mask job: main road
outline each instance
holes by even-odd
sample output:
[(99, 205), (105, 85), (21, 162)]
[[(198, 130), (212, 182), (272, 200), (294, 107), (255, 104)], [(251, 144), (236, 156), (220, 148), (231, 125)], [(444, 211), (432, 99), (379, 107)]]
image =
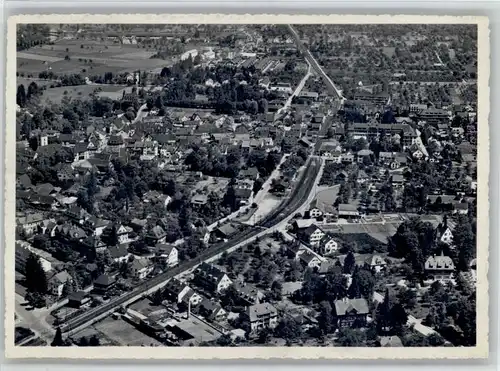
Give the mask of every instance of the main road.
[(287, 110), (290, 106), (294, 97), (298, 96), (304, 87), (307, 80), (308, 80), (312, 73), (311, 69), (311, 65), (307, 59), (306, 60), (306, 61), (308, 65), (307, 73), (306, 74), (297, 86), (295, 90), (292, 95), (288, 98), (285, 104), (282, 108), (278, 110), (278, 113), (280, 113)]
[(311, 156), (308, 160), (305, 169), (289, 197), (282, 202), (275, 210), (254, 227), (246, 227), (233, 236), (231, 241), (214, 245), (204, 251), (195, 259), (188, 261), (141, 284), (132, 291), (124, 294), (96, 308), (92, 308), (78, 316), (69, 320), (61, 326), (62, 332), (70, 335), (107, 316), (120, 307), (128, 305), (164, 286), (171, 279), (190, 271), (203, 262), (210, 262), (216, 260), (225, 252), (229, 253), (258, 238), (271, 233), (280, 228), (290, 220), (298, 210), (308, 202), (321, 172), (323, 162), (319, 157)]
[(333, 82), (316, 60), (313, 56), (309, 49), (305, 47), (303, 43), (301, 42), (300, 37), (297, 32), (292, 25), (287, 25), (294, 38), (296, 43), (298, 47), (317, 74), (322, 77), (330, 93), (335, 95), (341, 101), (345, 99), (342, 94), (341, 90), (337, 88)]

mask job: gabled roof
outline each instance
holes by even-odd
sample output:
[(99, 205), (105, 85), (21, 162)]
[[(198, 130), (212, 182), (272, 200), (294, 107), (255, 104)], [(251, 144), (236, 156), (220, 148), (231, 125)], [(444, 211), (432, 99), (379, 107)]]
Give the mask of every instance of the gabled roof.
[(219, 281), (227, 274), (221, 270), (217, 267), (213, 265), (203, 262), (198, 268), (196, 271), (195, 275), (206, 277), (214, 277)]
[(247, 310), (247, 315), (252, 323), (256, 321), (261, 317), (265, 315), (277, 315), (277, 309), (272, 305), (268, 303), (262, 303), (260, 304), (256, 304), (248, 307)]
[(443, 254), (439, 256), (431, 256), (426, 260), (425, 265), (425, 269), (428, 270), (446, 270), (453, 271), (455, 267), (453, 262), (451, 258), (448, 256), (444, 256)]
[(117, 246), (112, 246), (108, 248), (110, 255), (113, 259), (121, 258), (126, 256), (130, 254), (129, 253), (126, 247), (127, 246), (121, 245)]
[(159, 239), (164, 237), (166, 234), (162, 227), (158, 226), (153, 227), (148, 233), (148, 237), (151, 237)]
[(103, 286), (108, 286), (114, 283), (115, 281), (114, 277), (112, 277), (106, 274), (102, 274), (94, 281), (94, 285), (95, 284)]
[(369, 308), (366, 299), (359, 298), (357, 299), (352, 299), (336, 300), (334, 304), (337, 316), (343, 316), (350, 313), (365, 314), (369, 314)]

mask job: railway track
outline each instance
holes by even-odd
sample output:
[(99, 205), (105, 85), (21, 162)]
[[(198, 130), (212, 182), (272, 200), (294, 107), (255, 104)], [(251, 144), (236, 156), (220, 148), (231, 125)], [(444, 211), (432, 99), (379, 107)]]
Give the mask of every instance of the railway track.
[(274, 211), (255, 226), (245, 228), (234, 235), (231, 241), (215, 245), (204, 251), (195, 259), (188, 261), (137, 286), (134, 290), (96, 308), (91, 309), (81, 315), (70, 320), (61, 326), (61, 332), (66, 333), (82, 326), (101, 315), (119, 307), (135, 298), (139, 298), (151, 288), (161, 284), (176, 276), (193, 268), (202, 262), (246, 241), (260, 233), (262, 233), (262, 229), (268, 229), (277, 225), (301, 206), (307, 199), (316, 179), (316, 175), (320, 168), (321, 163), (319, 159), (315, 158), (310, 158), (306, 169), (298, 181), (289, 198), (283, 201), (275, 211)]

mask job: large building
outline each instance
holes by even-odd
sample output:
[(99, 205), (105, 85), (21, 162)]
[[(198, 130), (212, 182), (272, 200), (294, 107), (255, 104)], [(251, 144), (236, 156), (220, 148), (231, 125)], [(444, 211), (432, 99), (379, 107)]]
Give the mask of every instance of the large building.
[(308, 227), (300, 231), (299, 231), (298, 235), (301, 240), (311, 246), (317, 246), (323, 238), (325, 236), (325, 232), (315, 224), (313, 224)]
[(232, 282), (225, 272), (214, 266), (206, 263), (202, 263), (196, 270), (194, 276), (194, 282), (199, 286), (213, 293), (220, 293), (229, 287), (232, 283)]
[(366, 299), (349, 299), (335, 300), (334, 307), (336, 316), (338, 323), (339, 328), (346, 327), (362, 327), (366, 326), (367, 321), (367, 317), (369, 313), (369, 307)]
[(446, 282), (451, 280), (455, 267), (453, 262), (451, 258), (442, 254), (439, 256), (431, 256), (426, 260), (425, 265), (425, 271), (428, 276), (432, 279), (441, 281)]
[(443, 123), (449, 123), (450, 119), (450, 115), (448, 111), (441, 109), (431, 108), (427, 108), (429, 109), (423, 110), (418, 114), (418, 118), (428, 123), (428, 124), (435, 125)]
[(260, 304), (256, 304), (248, 307), (245, 314), (250, 324), (251, 332), (258, 331), (265, 328), (273, 328), (277, 325), (278, 313), (275, 307), (268, 303), (262, 303)]
[(417, 136), (416, 132), (410, 125), (402, 123), (389, 124), (374, 122), (368, 123), (353, 123), (347, 126), (347, 132), (355, 137), (363, 137), (370, 139), (377, 137), (381, 134), (384, 133), (389, 136), (400, 135), (402, 146), (409, 146), (415, 143)]

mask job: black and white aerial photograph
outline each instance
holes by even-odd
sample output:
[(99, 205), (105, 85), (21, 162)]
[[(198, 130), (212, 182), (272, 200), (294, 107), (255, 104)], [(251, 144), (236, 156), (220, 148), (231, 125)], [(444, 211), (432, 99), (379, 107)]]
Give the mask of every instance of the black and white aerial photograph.
[(476, 321), (478, 186), (478, 24), (402, 24), (56, 24), (38, 23), (18, 24), (16, 37), (15, 120), (15, 191), (15, 301), (12, 310), (15, 347), (210, 347), (476, 347)]

